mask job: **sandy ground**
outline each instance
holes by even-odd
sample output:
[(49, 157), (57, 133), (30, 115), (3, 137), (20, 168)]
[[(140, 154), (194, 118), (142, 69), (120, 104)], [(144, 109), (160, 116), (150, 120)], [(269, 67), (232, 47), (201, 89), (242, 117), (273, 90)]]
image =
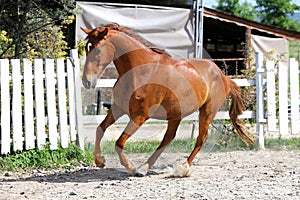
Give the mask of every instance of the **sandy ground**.
[[(135, 177), (125, 172), (116, 156), (112, 156), (106, 157), (106, 168), (100, 169), (90, 166), (82, 166), (73, 170), (60, 170), (52, 171), (28, 170), (28, 172), (0, 172), (0, 199), (29, 199), (33, 200), (38, 199), (171, 199), (265, 199), (300, 199), (300, 152), (282, 151), (266, 151), (257, 151), (217, 153), (203, 153), (197, 156), (192, 167), (192, 173), (190, 177), (182, 178), (174, 178), (171, 176), (173, 167), (184, 162), (186, 158), (187, 154), (163, 154), (145, 177)], [(138, 165), (147, 159), (147, 154), (128, 154), (132, 161)]]

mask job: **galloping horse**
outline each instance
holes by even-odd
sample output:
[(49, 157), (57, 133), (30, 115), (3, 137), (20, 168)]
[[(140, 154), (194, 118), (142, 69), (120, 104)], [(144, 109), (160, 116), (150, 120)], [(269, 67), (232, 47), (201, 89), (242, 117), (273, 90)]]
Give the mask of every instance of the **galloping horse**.
[[(113, 62), (117, 70), (119, 76), (113, 91), (114, 101), (106, 117), (98, 127), (96, 133), (95, 147), (94, 154), (95, 162), (98, 167), (104, 167), (105, 159), (101, 154), (100, 143), (106, 129), (111, 125), (120, 117), (126, 113), (130, 118), (130, 121), (121, 135), (116, 142), (116, 150), (119, 156), (121, 164), (131, 173), (138, 175), (146, 175), (150, 167), (155, 163), (157, 159), (166, 147), (174, 138), (178, 127), (182, 118), (194, 112), (198, 109), (200, 113), (199, 116), (199, 134), (196, 140), (195, 147), (185, 163), (179, 167), (181, 176), (185, 176), (189, 174), (189, 168), (192, 164), (194, 158), (201, 148), (208, 136), (208, 129), (211, 122), (228, 95), (232, 97), (229, 113), (231, 122), (242, 140), (248, 145), (248, 142), (254, 143), (253, 139), (247, 135), (247, 129), (242, 121), (237, 117), (243, 112), (244, 108), (239, 87), (230, 79), (222, 74), (221, 70), (212, 62), (204, 59), (179, 60), (171, 58), (164, 50), (150, 46), (150, 44), (134, 33), (131, 29), (114, 24), (108, 24), (92, 30), (81, 28), (87, 35), (86, 55), (87, 55), (82, 77), (83, 85), (87, 88), (94, 88), (98, 79), (108, 64)], [(144, 164), (137, 168), (128, 160), (124, 153), (123, 149), (128, 138), (133, 135), (140, 126), (149, 118), (168, 120), (168, 127), (161, 143), (156, 150)]]

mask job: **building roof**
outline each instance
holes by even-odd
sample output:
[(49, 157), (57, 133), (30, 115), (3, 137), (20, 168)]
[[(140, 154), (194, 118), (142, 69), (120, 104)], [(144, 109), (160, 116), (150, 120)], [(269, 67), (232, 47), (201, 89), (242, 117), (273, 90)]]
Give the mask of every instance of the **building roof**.
[(231, 23), (237, 24), (238, 26), (242, 26), (248, 28), (252, 30), (255, 30), (280, 37), (285, 38), (289, 40), (300, 41), (300, 32), (285, 29), (265, 24), (239, 17), (233, 15), (218, 11), (209, 8), (205, 8), (204, 11), (204, 17), (207, 17), (212, 18)]

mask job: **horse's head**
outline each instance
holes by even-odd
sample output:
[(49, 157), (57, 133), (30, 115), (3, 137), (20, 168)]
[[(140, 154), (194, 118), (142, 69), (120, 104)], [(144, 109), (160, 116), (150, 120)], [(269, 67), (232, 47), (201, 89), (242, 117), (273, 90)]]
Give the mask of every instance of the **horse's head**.
[(86, 88), (95, 88), (97, 80), (100, 76), (104, 70), (107, 65), (113, 61), (115, 51), (115, 47), (111, 42), (108, 35), (109, 29), (106, 27), (99, 27), (92, 30), (83, 28), (81, 28), (87, 35), (87, 43), (85, 48), (86, 52), (86, 62), (84, 67), (82, 80), (83, 84)]

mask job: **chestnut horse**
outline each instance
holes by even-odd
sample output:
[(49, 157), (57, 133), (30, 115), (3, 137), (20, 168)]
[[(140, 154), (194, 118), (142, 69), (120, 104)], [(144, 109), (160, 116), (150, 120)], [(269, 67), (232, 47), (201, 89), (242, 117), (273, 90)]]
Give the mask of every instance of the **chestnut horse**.
[[(117, 24), (109, 24), (92, 30), (81, 28), (87, 35), (86, 55), (87, 55), (82, 77), (83, 85), (87, 88), (95, 88), (97, 80), (101, 75), (105, 68), (109, 63), (113, 62), (117, 70), (119, 76), (113, 90), (114, 100), (113, 104), (104, 120), (97, 128), (94, 154), (95, 162), (98, 167), (104, 167), (105, 158), (101, 155), (100, 142), (106, 129), (111, 125), (120, 117), (125, 114), (129, 115), (130, 121), (123, 132), (116, 142), (116, 150), (119, 156), (121, 164), (131, 173), (138, 175), (146, 175), (149, 168), (155, 163), (157, 159), (166, 147), (174, 138), (178, 127), (182, 118), (198, 110), (199, 110), (199, 134), (196, 140), (196, 145), (185, 163), (179, 167), (179, 176), (185, 176), (189, 174), (189, 168), (192, 164), (194, 158), (201, 148), (208, 136), (208, 129), (211, 122), (228, 95), (232, 97), (229, 113), (231, 122), (242, 140), (247, 144), (249, 142), (254, 143), (253, 139), (247, 135), (247, 129), (242, 121), (238, 119), (238, 115), (242, 114), (244, 108), (239, 87), (230, 79), (224, 75), (221, 71), (213, 62), (203, 59), (180, 60), (171, 58), (164, 50), (152, 47), (144, 40), (128, 28), (120, 26)], [(156, 150), (144, 164), (137, 168), (128, 160), (124, 153), (123, 149), (128, 138), (133, 135), (142, 124), (149, 118), (168, 120), (168, 127), (161, 143)]]

